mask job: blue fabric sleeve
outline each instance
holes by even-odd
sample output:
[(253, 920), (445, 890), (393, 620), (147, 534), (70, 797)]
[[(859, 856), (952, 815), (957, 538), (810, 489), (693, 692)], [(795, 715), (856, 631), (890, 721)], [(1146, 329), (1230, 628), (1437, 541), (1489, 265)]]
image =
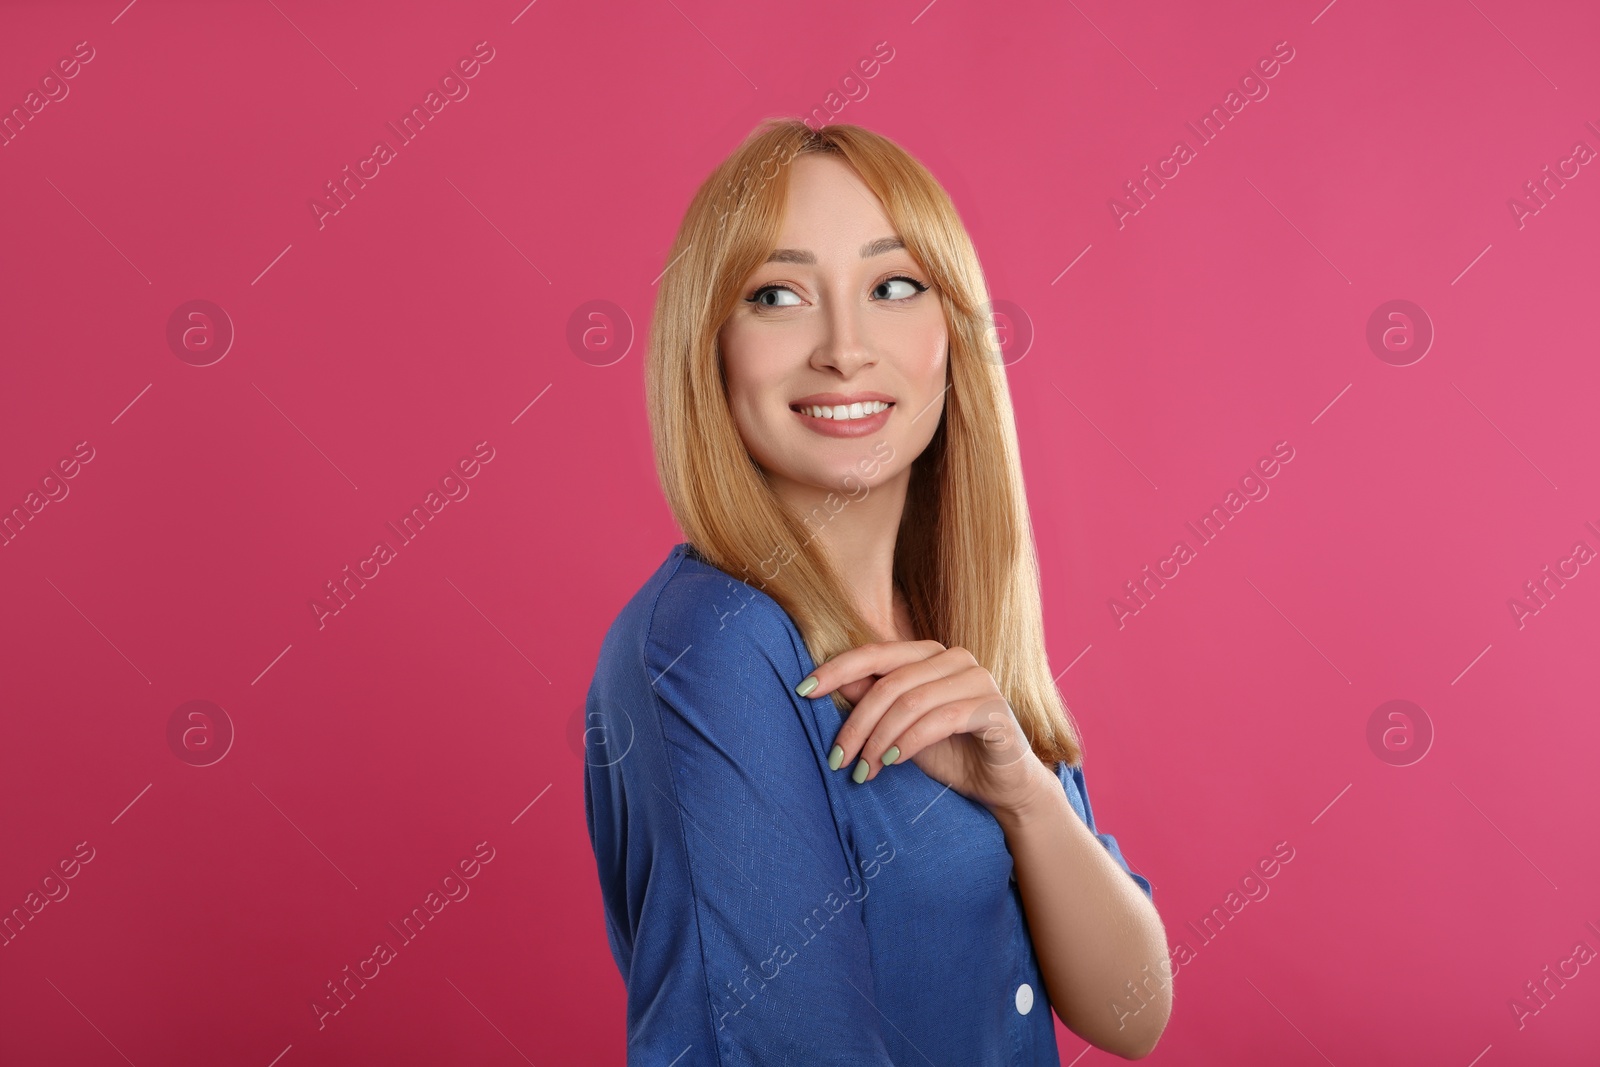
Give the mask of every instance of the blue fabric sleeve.
[(836, 823), (823, 776), (829, 772), (807, 728), (808, 707), (793, 689), (803, 668), (775, 605), (754, 603), (727, 620), (710, 610), (690, 579), (680, 575), (656, 607), (643, 655), (654, 707), (641, 709), (660, 735), (659, 759), (634, 761), (625, 774), (631, 826), (645, 826), (646, 841), (629, 842), (627, 874), (637, 927), (628, 974), (628, 1064), (714, 1064), (724, 1067), (782, 1063), (892, 1065), (883, 1040), (862, 905), (867, 890)]
[(1153, 890), (1148, 880), (1132, 871), (1124, 857), (1115, 837), (1099, 831), (1096, 824), (1081, 765), (1070, 765), (1060, 761), (1057, 768), (1059, 777), (1070, 802), (1079, 815), (1112, 857), (1134, 881), (1149, 899), (1153, 900)]

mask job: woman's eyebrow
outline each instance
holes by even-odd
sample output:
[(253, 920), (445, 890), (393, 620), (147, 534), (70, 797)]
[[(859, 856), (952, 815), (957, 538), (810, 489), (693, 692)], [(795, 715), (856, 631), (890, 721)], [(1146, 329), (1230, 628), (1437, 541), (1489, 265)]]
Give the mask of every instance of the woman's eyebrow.
[[(780, 248), (774, 251), (765, 262), (772, 263), (789, 263), (805, 265), (815, 265), (817, 261), (815, 254), (807, 250), (787, 249)], [(903, 240), (896, 235), (873, 240), (860, 248), (860, 256), (864, 259), (884, 254), (891, 251), (905, 248)]]

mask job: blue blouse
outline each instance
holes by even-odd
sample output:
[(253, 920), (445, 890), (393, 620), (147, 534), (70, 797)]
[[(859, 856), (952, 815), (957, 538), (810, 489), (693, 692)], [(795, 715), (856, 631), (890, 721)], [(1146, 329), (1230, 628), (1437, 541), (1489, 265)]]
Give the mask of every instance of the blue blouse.
[[(679, 544), (620, 612), (604, 639), (586, 705), (585, 808), (601, 886), (609, 945), (627, 989), (627, 1063), (657, 1067), (812, 1064), (1057, 1065), (1053, 1019), (1001, 828), (988, 809), (928, 777), (913, 761), (892, 765), (861, 785), (826, 761), (843, 718), (830, 697), (802, 698), (793, 689), (815, 666), (794, 622), (776, 601)], [(1097, 831), (1081, 768), (1059, 763), (1057, 774), (1075, 811), (1148, 897), (1151, 884), (1128, 868), (1114, 837)]]

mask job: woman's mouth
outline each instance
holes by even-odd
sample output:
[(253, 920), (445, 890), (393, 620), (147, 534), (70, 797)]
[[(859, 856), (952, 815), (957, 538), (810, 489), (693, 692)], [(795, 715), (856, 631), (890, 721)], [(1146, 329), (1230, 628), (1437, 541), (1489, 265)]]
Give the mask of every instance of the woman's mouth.
[(876, 432), (886, 424), (894, 407), (893, 402), (877, 401), (867, 401), (843, 405), (790, 405), (806, 428), (822, 435), (834, 437), (858, 437)]

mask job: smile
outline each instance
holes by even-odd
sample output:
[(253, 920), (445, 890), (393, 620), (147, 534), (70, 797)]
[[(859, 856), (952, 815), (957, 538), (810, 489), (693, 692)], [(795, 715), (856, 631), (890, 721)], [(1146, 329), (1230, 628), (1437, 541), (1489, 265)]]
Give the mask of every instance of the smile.
[(884, 427), (891, 416), (894, 406), (893, 402), (877, 401), (866, 401), (847, 405), (797, 405), (790, 407), (805, 428), (824, 436), (846, 438), (861, 437), (875, 433)]
[(792, 409), (815, 418), (823, 418), (842, 421), (859, 419), (873, 415), (888, 409), (892, 404), (880, 401), (831, 406), (815, 405), (798, 406)]

